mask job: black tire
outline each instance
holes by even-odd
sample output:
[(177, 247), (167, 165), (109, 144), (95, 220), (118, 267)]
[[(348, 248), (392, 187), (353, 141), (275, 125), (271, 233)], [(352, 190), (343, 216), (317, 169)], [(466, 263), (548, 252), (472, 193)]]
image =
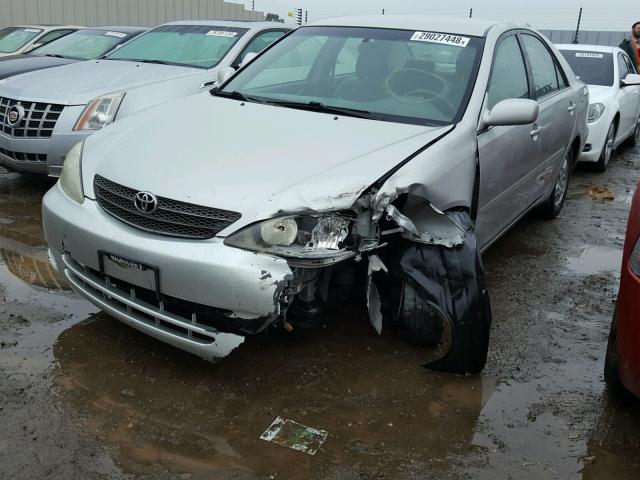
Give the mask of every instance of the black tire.
[(543, 218), (550, 219), (555, 219), (560, 213), (565, 203), (567, 196), (573, 162), (573, 151), (570, 147), (566, 153), (556, 179), (554, 187), (546, 201), (540, 205), (538, 210)]
[(640, 117), (637, 122), (634, 130), (631, 136), (625, 142), (627, 146), (632, 147), (636, 145), (640, 139)]
[(613, 155), (614, 151), (613, 147), (614, 145), (616, 133), (616, 123), (612, 122), (608, 130), (607, 135), (598, 160), (594, 165), (594, 170), (601, 173), (606, 171), (608, 165)]
[[(480, 308), (482, 313), (476, 315), (472, 320), (468, 318), (464, 321), (452, 321), (443, 314), (437, 306), (424, 300), (418, 291), (412, 286), (410, 282), (406, 282), (404, 287), (403, 302), (399, 319), (400, 327), (397, 332), (400, 338), (410, 343), (434, 349), (434, 355), (442, 349), (442, 356), (436, 355), (437, 360), (429, 362), (426, 367), (435, 371), (457, 374), (479, 374), (485, 366), (488, 354), (491, 325), (491, 318), (489, 298), (488, 292), (484, 289), (480, 294)], [(445, 338), (445, 344), (438, 344)]]
[(629, 391), (624, 387), (620, 378), (617, 345), (617, 305), (612, 320), (610, 330), (605, 358), (604, 373), (605, 381), (609, 390), (618, 397), (623, 398), (629, 398), (631, 395)]

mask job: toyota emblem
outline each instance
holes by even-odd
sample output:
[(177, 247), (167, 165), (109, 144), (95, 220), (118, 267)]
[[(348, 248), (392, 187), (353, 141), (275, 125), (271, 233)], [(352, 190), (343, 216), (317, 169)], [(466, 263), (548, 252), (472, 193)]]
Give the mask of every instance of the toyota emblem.
[(157, 197), (153, 194), (149, 192), (141, 191), (136, 194), (134, 198), (134, 204), (136, 209), (142, 213), (149, 214), (155, 212), (158, 206), (158, 201)]
[(7, 118), (7, 122), (10, 127), (15, 127), (21, 122), (25, 115), (25, 111), (22, 105), (18, 104), (11, 107), (8, 112)]

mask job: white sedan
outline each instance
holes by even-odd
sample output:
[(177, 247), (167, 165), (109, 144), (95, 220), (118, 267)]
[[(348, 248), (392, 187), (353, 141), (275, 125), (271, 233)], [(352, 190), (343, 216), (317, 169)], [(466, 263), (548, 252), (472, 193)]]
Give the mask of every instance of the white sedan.
[(588, 117), (589, 131), (587, 142), (579, 158), (580, 161), (595, 163), (595, 168), (599, 171), (605, 171), (614, 150), (625, 141), (634, 146), (640, 136), (640, 77), (626, 53), (621, 48), (590, 45), (555, 45), (564, 56), (578, 78), (589, 86), (590, 100)]

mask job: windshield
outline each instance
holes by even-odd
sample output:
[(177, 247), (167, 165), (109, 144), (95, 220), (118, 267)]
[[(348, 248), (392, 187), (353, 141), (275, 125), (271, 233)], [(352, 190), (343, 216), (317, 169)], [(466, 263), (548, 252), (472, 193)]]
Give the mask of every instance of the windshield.
[(0, 31), (0, 53), (10, 53), (15, 52), (24, 46), (40, 34), (43, 30), (34, 28), (13, 27)]
[(106, 59), (137, 61), (156, 63), (163, 63), (191, 67), (207, 69), (214, 67), (227, 53), (248, 29), (206, 25), (166, 25), (154, 29), (138, 37), (107, 56)]
[(248, 100), (268, 102), (292, 108), (306, 108), (348, 114), (388, 121), (437, 125), (455, 122), (464, 110), (470, 90), (473, 85), (483, 39), (447, 33), (420, 32), (400, 30), (341, 27), (303, 27), (273, 46), (230, 81), (217, 95), (241, 96)]
[(590, 85), (613, 86), (614, 82), (613, 53), (604, 52), (583, 51), (567, 50), (560, 50), (577, 77), (586, 84)]
[(30, 54), (41, 56), (49, 55), (82, 60), (94, 59), (104, 54), (109, 51), (117, 45), (125, 41), (130, 34), (116, 31), (94, 30), (79, 30), (45, 45), (31, 51)]

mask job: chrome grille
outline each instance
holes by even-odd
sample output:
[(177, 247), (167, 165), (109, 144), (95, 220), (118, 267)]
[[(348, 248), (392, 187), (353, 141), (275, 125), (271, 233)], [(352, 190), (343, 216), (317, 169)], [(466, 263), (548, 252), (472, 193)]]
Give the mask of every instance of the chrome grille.
[[(3, 97), (0, 97), (0, 132), (11, 137), (48, 138), (52, 136), (53, 131), (60, 116), (64, 109), (64, 105), (22, 101)], [(9, 111), (11, 107), (18, 104), (21, 105), (25, 112), (24, 118), (16, 125), (12, 127), (8, 122)]]
[(159, 234), (187, 238), (201, 239), (210, 238), (239, 219), (242, 215), (236, 212), (207, 207), (174, 200), (158, 196), (158, 207), (153, 213), (142, 213), (135, 208), (134, 197), (139, 191), (113, 182), (99, 175), (94, 176), (94, 191), (96, 199), (101, 208), (113, 216), (126, 223), (143, 230)]

